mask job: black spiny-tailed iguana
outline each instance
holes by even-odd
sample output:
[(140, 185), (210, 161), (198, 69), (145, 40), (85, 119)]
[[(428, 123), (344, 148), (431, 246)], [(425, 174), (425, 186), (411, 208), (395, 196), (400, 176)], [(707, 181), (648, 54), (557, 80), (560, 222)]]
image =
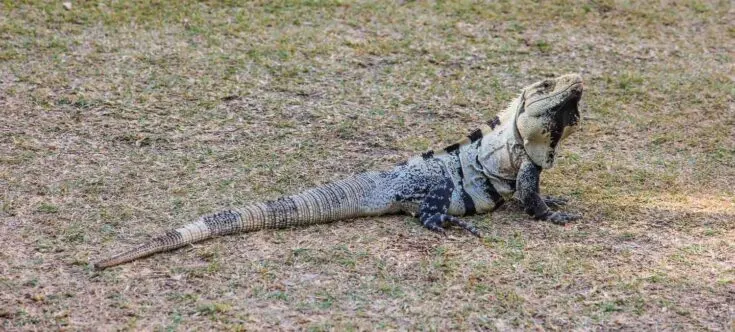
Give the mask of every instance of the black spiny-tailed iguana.
[(444, 226), (454, 224), (480, 237), (479, 232), (473, 225), (456, 217), (495, 210), (516, 192), (527, 213), (536, 218), (562, 224), (579, 218), (579, 215), (551, 211), (548, 206), (563, 204), (563, 200), (539, 196), (539, 178), (542, 170), (553, 166), (559, 143), (577, 127), (579, 118), (578, 104), (583, 91), (582, 78), (575, 74), (568, 74), (557, 78), (540, 81), (524, 88), (518, 97), (511, 102), (507, 109), (462, 140), (441, 150), (427, 152), (395, 167), (388, 171), (363, 173), (297, 194), (204, 216), (194, 222), (177, 229), (168, 231), (137, 247), (94, 263), (95, 267), (101, 269), (131, 261), (151, 254), (176, 248), (215, 236), (240, 232), (305, 225), (358, 217), (384, 215), (403, 212), (418, 216), (421, 223), (430, 230), (444, 234)]

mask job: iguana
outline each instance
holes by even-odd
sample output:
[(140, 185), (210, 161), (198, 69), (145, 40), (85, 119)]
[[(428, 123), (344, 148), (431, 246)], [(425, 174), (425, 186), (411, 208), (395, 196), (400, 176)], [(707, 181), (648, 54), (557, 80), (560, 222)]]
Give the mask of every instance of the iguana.
[(543, 197), (539, 194), (539, 181), (541, 170), (553, 167), (559, 143), (577, 128), (579, 119), (578, 103), (583, 91), (582, 78), (576, 74), (568, 74), (557, 78), (543, 80), (525, 87), (506, 109), (464, 139), (441, 150), (429, 151), (400, 164), (390, 170), (367, 172), (292, 195), (203, 216), (194, 222), (177, 229), (170, 230), (137, 247), (94, 263), (95, 268), (102, 269), (131, 261), (155, 253), (177, 248), (215, 236), (240, 232), (315, 224), (351, 218), (400, 213), (407, 213), (418, 217), (423, 226), (433, 231), (444, 234), (446, 225), (456, 225), (479, 237), (481, 233), (472, 224), (457, 217), (493, 211), (515, 194), (530, 216), (560, 224), (580, 218), (578, 214), (552, 212), (548, 207), (566, 203), (563, 199)]

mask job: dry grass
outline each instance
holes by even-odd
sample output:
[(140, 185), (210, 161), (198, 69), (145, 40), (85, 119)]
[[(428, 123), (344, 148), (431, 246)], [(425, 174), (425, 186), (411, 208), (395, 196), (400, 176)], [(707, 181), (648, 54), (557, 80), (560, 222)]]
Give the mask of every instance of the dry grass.
[[(0, 329), (154, 329), (158, 330), (298, 328), (303, 329), (584, 329), (735, 330), (735, 12), (730, 1), (685, 1), (637, 2), (604, 0), (586, 2), (528, 1), (484, 4), (412, 2), (356, 3), (346, 1), (258, 2), (241, 5), (213, 2), (135, 4), (123, 1), (74, 3), (70, 11), (54, 3), (4, 1), (0, 14)], [(385, 168), (432, 145), (441, 145), (460, 137), (501, 108), (525, 83), (570, 71), (581, 72), (586, 78), (585, 129), (570, 138), (557, 168), (544, 174), (542, 186), (547, 193), (572, 197), (571, 209), (584, 211), (585, 219), (566, 227), (531, 221), (514, 205), (472, 220), (488, 235), (481, 241), (454, 229), (448, 239), (435, 236), (406, 216), (372, 218), (299, 229), (268, 231), (224, 237), (98, 273), (89, 269), (88, 262), (207, 212), (296, 191), (368, 169)]]

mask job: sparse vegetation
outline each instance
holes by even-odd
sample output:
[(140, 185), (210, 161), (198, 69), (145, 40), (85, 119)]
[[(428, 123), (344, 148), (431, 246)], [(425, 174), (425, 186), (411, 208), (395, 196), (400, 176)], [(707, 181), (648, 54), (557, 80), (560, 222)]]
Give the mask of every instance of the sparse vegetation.
[[(415, 329), (526, 329), (733, 330), (735, 321), (735, 15), (730, 1), (604, 1), (427, 2), (277, 1), (232, 2), (122, 1), (74, 1), (69, 11), (60, 2), (3, 1), (0, 8), (0, 330), (97, 329), (169, 330), (294, 328), (314, 330)], [(581, 72), (586, 80), (583, 130), (570, 138), (556, 168), (543, 174), (542, 187), (547, 193), (567, 196), (586, 218), (565, 227), (529, 220), (514, 203), (492, 214), (471, 218), (487, 235), (480, 241), (456, 229), (440, 238), (404, 216), (369, 218), (327, 225), (223, 237), (97, 273), (83, 263), (214, 210), (290, 193), (364, 170), (386, 168), (425, 149), (454, 141), (499, 111), (524, 83), (571, 71)]]

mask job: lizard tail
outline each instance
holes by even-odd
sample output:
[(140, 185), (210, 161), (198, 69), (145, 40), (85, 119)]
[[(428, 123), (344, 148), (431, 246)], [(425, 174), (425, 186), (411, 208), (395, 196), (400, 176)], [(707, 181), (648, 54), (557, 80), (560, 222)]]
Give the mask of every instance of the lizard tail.
[(196, 221), (179, 228), (168, 231), (139, 246), (94, 263), (95, 269), (102, 269), (132, 261), (156, 253), (174, 249), (210, 238), (214, 236), (265, 229), (272, 229), (321, 223), (351, 218), (397, 212), (392, 197), (384, 197), (378, 187), (383, 183), (386, 173), (368, 172), (319, 187), (307, 190), (299, 194), (282, 197), (276, 200), (250, 204), (243, 207), (202, 216)]

